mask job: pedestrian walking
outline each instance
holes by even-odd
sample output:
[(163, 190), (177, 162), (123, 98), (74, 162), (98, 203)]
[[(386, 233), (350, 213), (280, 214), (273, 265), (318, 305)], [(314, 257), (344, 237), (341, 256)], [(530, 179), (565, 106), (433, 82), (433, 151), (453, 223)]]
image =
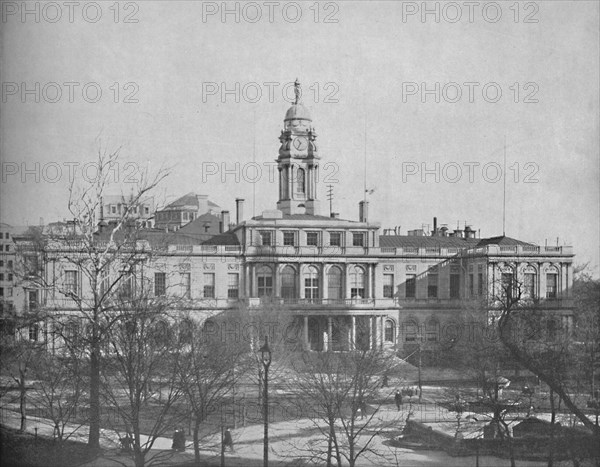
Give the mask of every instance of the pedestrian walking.
[(361, 414), (361, 419), (364, 419), (366, 412), (366, 410), (367, 406), (365, 401), (361, 399), (359, 403), (359, 407)]
[(223, 444), (222, 448), (224, 452), (227, 446), (229, 446), (231, 451), (233, 452), (234, 450), (233, 441), (231, 432), (229, 428), (226, 428), (225, 433), (224, 431)]
[(397, 408), (398, 411), (400, 411), (402, 403), (402, 395), (399, 390), (396, 390), (395, 397), (395, 401)]

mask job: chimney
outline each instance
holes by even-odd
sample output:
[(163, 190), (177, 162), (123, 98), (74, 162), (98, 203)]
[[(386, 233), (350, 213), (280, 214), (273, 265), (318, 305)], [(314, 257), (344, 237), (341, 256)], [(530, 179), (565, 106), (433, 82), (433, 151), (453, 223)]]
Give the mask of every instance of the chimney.
[(437, 217), (434, 217), (433, 220), (433, 229), (432, 236), (437, 236)]
[(238, 198), (236, 198), (236, 224), (241, 224), (243, 220), (243, 215), (244, 199)]
[(223, 210), (224, 211), (221, 211), (220, 234), (229, 230), (230, 219), (230, 215), (229, 211)]
[(339, 213), (331, 212), (330, 214), (330, 218), (336, 219), (339, 218)]
[(362, 222), (368, 222), (368, 201), (363, 200), (359, 202), (359, 221)]

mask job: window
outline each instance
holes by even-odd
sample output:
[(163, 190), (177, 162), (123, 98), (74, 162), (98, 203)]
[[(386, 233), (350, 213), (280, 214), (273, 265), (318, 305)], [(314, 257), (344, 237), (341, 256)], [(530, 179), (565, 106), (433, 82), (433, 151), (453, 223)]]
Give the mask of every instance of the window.
[(183, 212), (183, 219), (184, 221), (188, 221), (189, 220), (189, 216), (188, 212)]
[(154, 295), (157, 296), (164, 296), (166, 293), (166, 274), (161, 272), (157, 272), (159, 273), (155, 273), (154, 286)]
[(288, 265), (283, 270), (281, 276), (281, 294), (282, 298), (286, 299), (293, 298), (297, 298), (296, 289), (296, 272), (293, 267)]
[(342, 291), (342, 272), (340, 268), (336, 266), (332, 266), (329, 270), (327, 275), (328, 287), (328, 299), (339, 300), (343, 298)]
[(273, 292), (273, 280), (272, 271), (268, 266), (264, 266), (259, 268), (257, 272), (257, 291), (258, 297), (268, 297), (272, 296)]
[(428, 275), (428, 298), (438, 298), (438, 274), (434, 274), (430, 273)]
[(355, 232), (357, 233), (353, 233), (353, 246), (357, 247), (363, 247), (364, 245), (364, 233), (360, 232)]
[(7, 297), (12, 297), (13, 295), (13, 288), (11, 287), (7, 287), (6, 289), (7, 293)]
[(394, 323), (393, 321), (389, 319), (385, 321), (385, 325), (384, 338), (386, 342), (394, 342), (395, 340), (395, 328)]
[(29, 340), (35, 342), (37, 342), (39, 337), (39, 325), (38, 323), (34, 323), (29, 326)]
[(121, 278), (119, 288), (118, 295), (121, 300), (129, 300), (133, 298), (134, 284), (134, 277), (132, 274), (128, 274)]
[(239, 274), (237, 273), (229, 273), (228, 276), (228, 298), (231, 299), (237, 299), (239, 296)]
[(341, 246), (341, 233), (339, 232), (331, 232), (329, 235), (329, 245), (334, 246)]
[(117, 209), (115, 205), (112, 205), (110, 206), (111, 214), (115, 214), (117, 213)]
[(204, 283), (203, 294), (204, 298), (215, 298), (215, 273), (204, 273)]
[(2, 260), (0, 260), (0, 267), (4, 267), (4, 261)]
[(319, 273), (318, 269), (314, 266), (309, 266), (306, 272), (304, 281), (305, 285), (305, 298), (310, 300), (319, 298)]
[(180, 273), (181, 278), (181, 282), (182, 298), (187, 299), (191, 299), (191, 274), (189, 273)]
[(557, 298), (557, 291), (558, 275), (554, 273), (550, 273), (546, 275), (546, 298), (553, 299)]
[(524, 276), (523, 289), (524, 295), (529, 298), (535, 298), (536, 294), (536, 273), (525, 273)]
[(146, 215), (148, 215), (150, 211), (150, 210), (148, 206), (144, 206), (144, 211)]
[(10, 260), (8, 262), (8, 268), (11, 269), (13, 268), (13, 262), (14, 261)]
[(13, 281), (13, 275), (12, 273), (8, 273), (8, 281)]
[(514, 288), (513, 273), (501, 273), (501, 291), (502, 295), (509, 299), (511, 299), (513, 295), (513, 286)]
[(393, 298), (394, 294), (394, 275), (392, 274), (384, 274), (383, 277), (383, 297), (386, 298)]
[(430, 342), (434, 342), (438, 341), (439, 337), (439, 330), (440, 326), (438, 321), (434, 319), (431, 319), (425, 323), (425, 335), (426, 341)]
[(478, 296), (483, 296), (484, 294), (484, 278), (483, 273), (478, 273)]
[(306, 182), (305, 177), (305, 173), (304, 169), (298, 167), (297, 171), (297, 175), (296, 192), (299, 195), (304, 195), (305, 193)]
[(418, 338), (418, 333), (419, 327), (417, 322), (411, 320), (404, 323), (404, 329), (405, 341), (408, 342), (416, 342)]
[(295, 232), (291, 232), (287, 231), (289, 232), (283, 232), (283, 245), (286, 246), (295, 246)]
[(77, 295), (78, 293), (78, 275), (77, 271), (65, 271), (64, 279), (64, 283), (63, 287), (64, 287), (66, 293), (69, 293)]
[(4, 274), (2, 273), (0, 273), (0, 281), (4, 281)]
[(458, 274), (450, 274), (450, 298), (460, 298), (460, 275)]
[(10, 251), (10, 245), (6, 244), (8, 245), (5, 245), (5, 250), (6, 252)]
[(29, 290), (28, 295), (28, 308), (31, 312), (32, 311), (36, 310), (38, 306), (38, 294), (36, 290)]
[(318, 232), (307, 232), (307, 245), (310, 246), (318, 246), (319, 243)]
[(2, 287), (0, 287), (0, 296), (4, 296), (4, 288)]
[(262, 231), (260, 232), (261, 240), (261, 245), (266, 246), (271, 246), (272, 244), (272, 232), (270, 231)]
[(356, 265), (352, 270), (350, 274), (351, 294), (351, 298), (365, 298), (365, 274), (364, 269)]
[(469, 275), (469, 297), (473, 297), (474, 295), (474, 274), (472, 273), (470, 274)]
[(408, 298), (415, 298), (416, 296), (416, 275), (414, 274), (407, 274), (406, 278), (405, 287), (405, 297)]

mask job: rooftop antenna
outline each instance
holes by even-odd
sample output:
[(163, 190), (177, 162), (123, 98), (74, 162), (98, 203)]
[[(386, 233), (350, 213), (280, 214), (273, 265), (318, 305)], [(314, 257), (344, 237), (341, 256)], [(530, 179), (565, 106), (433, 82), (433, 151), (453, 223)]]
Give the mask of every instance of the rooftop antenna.
[(506, 208), (506, 134), (504, 137), (504, 148), (503, 171), (503, 236), (505, 236), (505, 230)]
[(330, 213), (330, 217), (333, 212), (332, 204), (333, 196), (333, 185), (327, 185), (328, 190), (327, 193), (327, 198), (329, 201)]
[[(255, 167), (256, 165), (256, 109), (254, 109), (253, 114), (253, 163)], [(254, 181), (253, 186), (253, 217), (255, 217), (255, 208), (256, 188), (256, 184)]]
[(364, 200), (366, 203), (367, 199), (367, 114), (365, 109), (364, 131)]

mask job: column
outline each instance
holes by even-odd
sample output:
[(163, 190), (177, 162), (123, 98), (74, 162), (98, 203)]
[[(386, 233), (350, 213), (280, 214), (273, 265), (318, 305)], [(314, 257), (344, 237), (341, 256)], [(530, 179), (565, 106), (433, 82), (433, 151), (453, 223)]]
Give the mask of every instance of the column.
[(297, 269), (296, 283), (297, 287), (297, 298), (305, 299), (304, 289), (302, 286), (302, 264), (298, 262)]
[(379, 340), (380, 349), (383, 349), (384, 345), (384, 340), (385, 326), (384, 328), (385, 321), (383, 316), (381, 316), (379, 317), (380, 323), (380, 342)]
[(323, 264), (320, 270), (321, 277), (320, 278), (319, 284), (320, 290), (320, 298), (324, 299), (324, 300), (328, 299), (328, 292), (326, 276), (325, 272), (326, 270), (325, 264)]
[(369, 350), (372, 350), (373, 348), (373, 317), (371, 316), (368, 317), (369, 329)]
[(328, 323), (328, 329), (327, 333), (328, 339), (327, 338), (328, 345), (328, 349), (329, 351), (333, 350), (332, 347), (332, 343), (333, 343), (332, 339), (333, 327), (333, 320), (331, 316), (327, 317)]
[(258, 294), (257, 285), (256, 269), (256, 265), (252, 263), (251, 268), (251, 274), (250, 293), (251, 295)]
[(373, 266), (372, 264), (368, 264), (367, 272), (368, 276), (367, 280), (368, 280), (367, 286), (368, 288), (367, 298), (371, 299), (373, 298)]
[(280, 289), (280, 266), (276, 262), (275, 266), (273, 288), (273, 296), (275, 297), (279, 297), (281, 296)]
[(352, 266), (350, 264), (346, 264), (344, 278), (344, 288), (345, 290), (343, 298), (348, 299), (346, 298), (351, 298), (350, 289), (350, 270)]
[(351, 330), (350, 349), (348, 350), (355, 350), (356, 348), (356, 317), (352, 315), (351, 320)]
[(304, 317), (303, 337), (304, 341), (304, 349), (306, 350), (310, 350), (309, 335), (309, 318), (306, 314)]
[(243, 278), (244, 282), (245, 298), (250, 298), (251, 295), (250, 290), (250, 265), (245, 263), (244, 268), (244, 276)]

